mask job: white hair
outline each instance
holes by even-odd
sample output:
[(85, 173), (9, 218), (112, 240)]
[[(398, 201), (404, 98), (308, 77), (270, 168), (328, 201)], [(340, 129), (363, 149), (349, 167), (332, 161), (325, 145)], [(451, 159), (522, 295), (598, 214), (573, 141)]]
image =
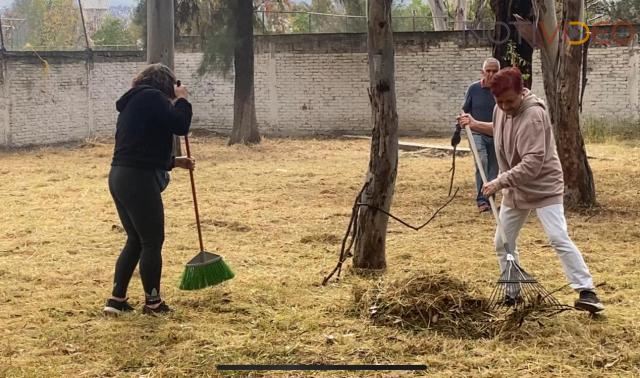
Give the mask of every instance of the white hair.
[(499, 60), (495, 58), (491, 57), (484, 60), (482, 67), (483, 71), (487, 64), (495, 64), (498, 66), (498, 70), (500, 70), (501, 66)]

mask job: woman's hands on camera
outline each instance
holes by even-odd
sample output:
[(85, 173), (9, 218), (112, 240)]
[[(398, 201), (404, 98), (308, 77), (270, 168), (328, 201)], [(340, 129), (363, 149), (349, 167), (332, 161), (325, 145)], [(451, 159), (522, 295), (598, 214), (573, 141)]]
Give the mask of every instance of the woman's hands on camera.
[(174, 87), (175, 98), (173, 100), (174, 104), (178, 99), (182, 98), (187, 99), (189, 94), (187, 87), (183, 85), (182, 84), (180, 80), (179, 79)]

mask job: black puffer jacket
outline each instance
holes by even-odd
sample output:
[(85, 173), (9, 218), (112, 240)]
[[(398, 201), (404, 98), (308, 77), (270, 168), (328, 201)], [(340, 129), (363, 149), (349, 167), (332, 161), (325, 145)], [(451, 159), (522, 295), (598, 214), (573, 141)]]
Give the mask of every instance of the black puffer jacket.
[(115, 145), (112, 166), (124, 166), (151, 169), (171, 170), (174, 162), (171, 155), (173, 144), (173, 135), (186, 135), (190, 128), (192, 116), (192, 105), (185, 99), (178, 99), (174, 105), (164, 93), (150, 86), (142, 85), (131, 89), (122, 96), (116, 103), (116, 108), (119, 112), (115, 140)]

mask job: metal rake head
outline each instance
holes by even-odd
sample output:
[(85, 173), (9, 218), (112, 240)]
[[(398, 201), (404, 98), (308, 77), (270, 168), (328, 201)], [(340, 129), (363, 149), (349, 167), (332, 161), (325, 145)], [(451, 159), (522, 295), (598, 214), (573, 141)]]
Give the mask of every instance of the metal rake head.
[(489, 302), (489, 309), (495, 310), (501, 308), (511, 308), (517, 311), (522, 310), (529, 310), (545, 312), (549, 311), (554, 312), (564, 310), (566, 306), (563, 305), (532, 276), (525, 271), (515, 260), (510, 254), (506, 267), (502, 273), (491, 295)]

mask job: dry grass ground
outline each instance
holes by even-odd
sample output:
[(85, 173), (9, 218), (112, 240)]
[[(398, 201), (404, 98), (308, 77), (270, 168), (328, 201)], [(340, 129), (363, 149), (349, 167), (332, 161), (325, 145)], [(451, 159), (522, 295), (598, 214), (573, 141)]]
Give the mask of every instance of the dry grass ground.
[[(115, 259), (125, 240), (106, 186), (112, 145), (104, 143), (0, 152), (0, 205), (0, 376), (94, 377), (101, 376), (216, 376), (216, 363), (389, 363), (428, 364), (432, 376), (640, 376), (640, 227), (640, 148), (633, 145), (589, 145), (602, 209), (568, 215), (570, 233), (585, 255), (608, 310), (597, 319), (578, 312), (564, 313), (540, 325), (528, 322), (517, 332), (484, 339), (451, 336), (434, 330), (414, 331), (373, 324), (354, 310), (354, 289), (381, 284), (345, 273), (342, 280), (323, 287), (319, 283), (335, 265), (352, 204), (368, 164), (368, 141), (358, 140), (267, 140), (258, 147), (227, 147), (223, 139), (194, 137), (192, 149), (199, 160), (196, 175), (206, 247), (221, 252), (238, 276), (225, 284), (197, 292), (180, 292), (177, 287), (184, 264), (197, 252), (197, 238), (187, 172), (176, 172), (164, 196), (167, 220), (164, 253), (163, 291), (166, 300), (178, 310), (172, 317), (157, 319), (135, 314), (116, 319), (102, 317), (101, 308), (110, 291)], [(491, 245), (494, 228), (492, 217), (475, 213), (471, 157), (457, 158), (459, 195), (432, 223), (418, 233), (390, 221), (385, 282), (427, 273), (444, 275), (466, 282), (474, 295), (487, 295), (499, 272)], [(450, 159), (418, 154), (402, 155), (392, 212), (413, 224), (422, 223), (446, 199)], [(548, 288), (564, 286), (563, 270), (533, 216), (521, 236), (522, 263)], [(136, 272), (130, 290), (131, 302), (140, 308), (143, 292)], [(572, 303), (575, 294), (566, 288), (557, 295), (564, 303)], [(413, 376), (409, 373), (382, 373), (378, 376)], [(433, 143), (447, 144), (447, 140), (429, 140)]]

